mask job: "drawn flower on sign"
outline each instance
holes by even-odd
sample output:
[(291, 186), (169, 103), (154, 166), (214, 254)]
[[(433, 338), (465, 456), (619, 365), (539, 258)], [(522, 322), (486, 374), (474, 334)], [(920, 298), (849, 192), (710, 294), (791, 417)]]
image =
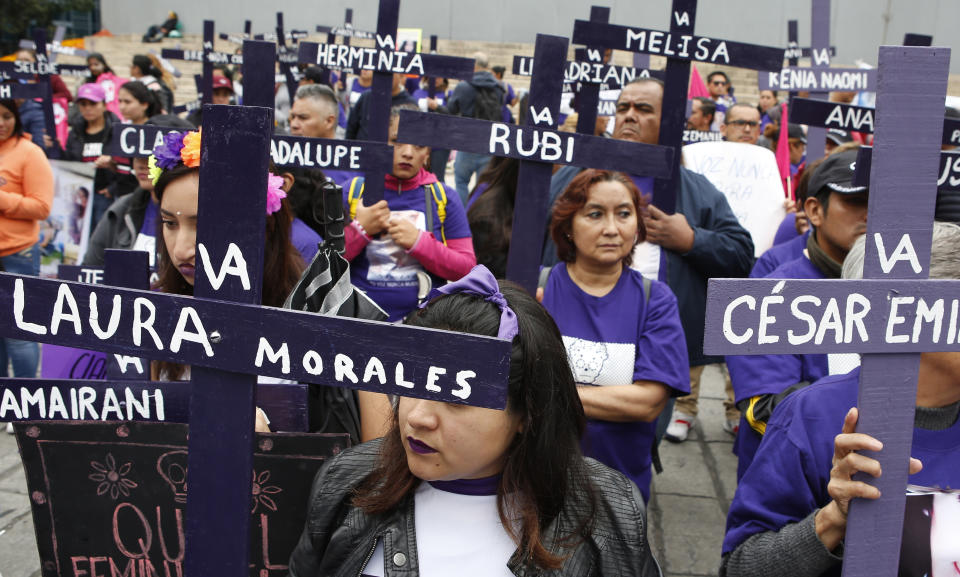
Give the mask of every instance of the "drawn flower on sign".
[(271, 474), (268, 470), (259, 473), (259, 476), (255, 470), (253, 474), (252, 501), (253, 507), (251, 513), (255, 513), (260, 506), (275, 512), (277, 511), (277, 506), (274, 500), (270, 496), (282, 492), (282, 488), (268, 484)]
[(128, 498), (131, 490), (139, 485), (127, 477), (132, 467), (132, 463), (128, 462), (118, 468), (114, 456), (108, 453), (103, 464), (96, 461), (91, 461), (92, 474), (87, 475), (89, 479), (99, 483), (96, 490), (98, 497), (109, 493), (111, 498), (115, 500), (121, 495)]

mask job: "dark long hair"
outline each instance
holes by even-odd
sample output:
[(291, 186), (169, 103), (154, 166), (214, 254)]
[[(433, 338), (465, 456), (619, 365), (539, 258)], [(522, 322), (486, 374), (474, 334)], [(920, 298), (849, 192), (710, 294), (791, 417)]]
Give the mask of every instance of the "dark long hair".
[[(21, 138), (23, 134), (23, 126), (17, 103), (14, 99), (0, 99), (0, 105), (10, 110), (14, 117), (15, 123), (13, 133), (11, 137)], [(36, 143), (42, 146), (42, 143)]]
[[(86, 59), (89, 67), (89, 60), (93, 59), (97, 60), (102, 63), (104, 69), (103, 73), (107, 73), (114, 74), (113, 70), (108, 64), (102, 54), (98, 52), (88, 52)], [(98, 76), (93, 76), (92, 74), (85, 79), (85, 83), (95, 83)]]
[[(266, 217), (266, 232), (264, 252), (264, 267), (262, 277), (262, 305), (280, 308), (305, 268), (305, 264), (300, 254), (291, 242), (292, 211), (284, 198), (279, 210)], [(193, 288), (174, 265), (163, 240), (163, 220), (157, 219), (157, 279), (152, 288), (161, 292), (193, 296)], [(153, 189), (159, 205), (167, 186), (175, 180), (200, 172), (198, 167), (191, 168), (181, 164), (174, 168), (163, 171)], [(155, 361), (156, 376), (163, 374), (170, 380), (179, 380), (185, 369), (184, 365), (163, 361)]]
[[(589, 169), (578, 174), (556, 200), (552, 209), (551, 236), (556, 246), (559, 259), (569, 263), (575, 261), (577, 250), (572, 238), (572, 226), (574, 217), (586, 204), (589, 198), (589, 190), (595, 184), (602, 182), (617, 182), (625, 186), (631, 195), (637, 219), (637, 244), (644, 241), (646, 237), (646, 229), (642, 218), (647, 202), (631, 179), (623, 173), (603, 170)], [(630, 266), (632, 259), (632, 250), (622, 260), (624, 266)]]
[[(467, 214), (478, 264), (484, 264), (498, 278), (506, 276), (506, 258), (510, 246), (519, 164), (517, 159), (502, 157), (495, 157), (479, 177), (479, 181), (488, 183), (488, 187), (474, 202)], [(477, 193), (475, 188), (471, 196)]]
[(158, 98), (153, 91), (149, 89), (140, 81), (133, 80), (127, 82), (120, 86), (120, 89), (126, 90), (134, 98), (141, 103), (147, 104), (147, 108), (145, 112), (146, 117), (149, 118), (161, 112), (161, 106)]
[[(587, 475), (579, 443), (586, 421), (559, 330), (550, 316), (526, 291), (512, 283), (501, 281), (501, 291), (518, 318), (519, 332), (512, 346), (507, 402), (508, 409), (520, 415), (523, 427), (505, 453), (505, 463), (497, 493), (497, 507), (502, 524), (520, 549), (524, 564), (545, 569), (559, 568), (566, 557), (564, 549), (571, 550), (591, 528), (596, 510), (595, 494)], [(410, 472), (401, 438), (396, 408), (392, 428), (385, 436), (377, 466), (358, 487), (352, 503), (369, 514), (385, 513), (392, 510), (415, 491), (421, 481)], [(437, 297), (426, 308), (417, 310), (406, 319), (405, 324), (496, 337), (501, 313), (497, 306), (476, 296), (461, 293)], [(545, 544), (544, 531), (556, 521), (560, 537), (551, 545)], [(561, 510), (574, 511), (560, 518)]]

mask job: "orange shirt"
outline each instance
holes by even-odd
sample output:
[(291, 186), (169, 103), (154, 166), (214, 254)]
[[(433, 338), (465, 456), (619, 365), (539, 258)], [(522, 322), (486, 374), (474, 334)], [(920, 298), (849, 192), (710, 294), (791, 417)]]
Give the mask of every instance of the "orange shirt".
[(48, 217), (53, 200), (54, 188), (52, 169), (42, 149), (31, 142), (28, 134), (20, 138), (13, 136), (0, 143), (0, 256), (7, 256), (18, 252), (36, 243), (39, 237), (39, 221)]

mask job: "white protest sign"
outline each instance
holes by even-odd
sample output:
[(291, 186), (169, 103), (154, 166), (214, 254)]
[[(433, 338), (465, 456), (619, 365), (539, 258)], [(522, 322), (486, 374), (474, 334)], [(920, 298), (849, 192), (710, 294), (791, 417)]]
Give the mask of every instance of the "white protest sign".
[(769, 149), (756, 145), (723, 141), (725, 142), (701, 142), (683, 146), (683, 161), (686, 168), (703, 175), (723, 193), (742, 226), (750, 232), (755, 246), (755, 255), (759, 256), (772, 246), (775, 234), (785, 215), (783, 186), (780, 179), (775, 156)]

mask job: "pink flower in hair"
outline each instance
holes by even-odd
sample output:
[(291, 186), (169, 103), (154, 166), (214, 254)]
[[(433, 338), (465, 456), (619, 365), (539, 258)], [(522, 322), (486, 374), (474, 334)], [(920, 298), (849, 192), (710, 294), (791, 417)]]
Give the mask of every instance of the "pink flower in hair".
[(268, 184), (267, 191), (266, 214), (268, 215), (272, 214), (281, 209), (282, 204), (281, 202), (287, 195), (283, 188), (284, 181), (283, 177), (268, 173)]

